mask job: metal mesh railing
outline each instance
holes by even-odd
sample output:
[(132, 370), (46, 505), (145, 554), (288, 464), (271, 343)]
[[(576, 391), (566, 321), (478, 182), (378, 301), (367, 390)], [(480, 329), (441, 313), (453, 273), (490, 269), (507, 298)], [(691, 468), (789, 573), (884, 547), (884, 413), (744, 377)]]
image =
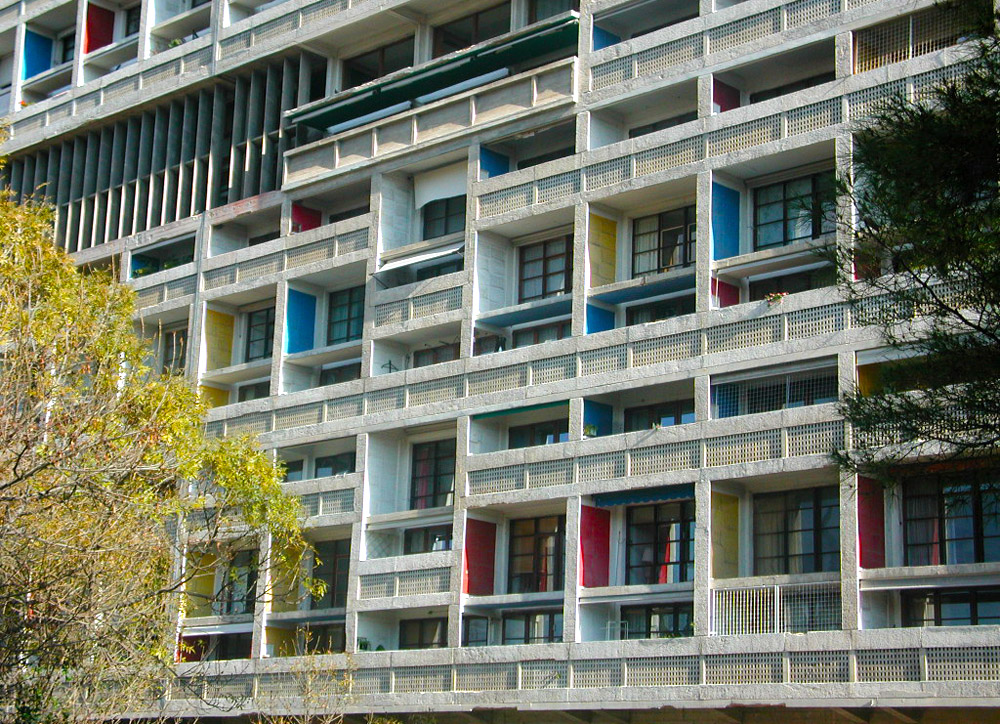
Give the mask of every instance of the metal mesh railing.
[(799, 633), (840, 629), (842, 620), (840, 583), (794, 584), (727, 589), (719, 588), (713, 590), (711, 632), (719, 636), (773, 633)]

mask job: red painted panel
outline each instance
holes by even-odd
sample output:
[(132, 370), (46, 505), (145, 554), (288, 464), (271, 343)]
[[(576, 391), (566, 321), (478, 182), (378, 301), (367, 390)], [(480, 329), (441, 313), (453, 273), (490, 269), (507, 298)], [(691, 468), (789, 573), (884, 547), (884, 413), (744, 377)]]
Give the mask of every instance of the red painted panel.
[(466, 525), (465, 545), (463, 551), (464, 574), (463, 579), (463, 592), (472, 595), (494, 595), (494, 579), (496, 544), (496, 524), (469, 518)]
[(292, 204), (292, 233), (310, 230), (318, 227), (322, 225), (322, 216), (321, 212), (298, 204)]
[(88, 53), (110, 44), (113, 40), (114, 36), (115, 12), (91, 3), (87, 8), (87, 16), (84, 41), (84, 52)]
[(885, 567), (885, 516), (883, 487), (876, 481), (863, 477), (858, 477), (858, 512), (860, 567), (867, 569)]
[(581, 579), (583, 587), (594, 587), (607, 586), (609, 582), (610, 536), (610, 511), (583, 505), (581, 509), (581, 528), (580, 535), (581, 557)]
[(182, 662), (193, 662), (202, 661), (209, 647), (210, 640), (208, 636), (191, 637), (180, 638), (177, 653), (177, 661)]
[(717, 297), (720, 307), (726, 307), (739, 304), (740, 300), (740, 291), (737, 286), (712, 278), (711, 285), (712, 294)]
[(739, 90), (716, 79), (713, 82), (713, 90), (714, 112), (719, 113), (740, 107), (740, 92)]

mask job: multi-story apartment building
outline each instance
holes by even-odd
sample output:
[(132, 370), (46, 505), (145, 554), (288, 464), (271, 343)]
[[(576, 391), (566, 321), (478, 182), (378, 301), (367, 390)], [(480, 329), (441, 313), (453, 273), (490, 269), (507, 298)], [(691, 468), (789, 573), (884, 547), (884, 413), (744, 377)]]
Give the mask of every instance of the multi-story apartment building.
[(837, 470), (828, 453), (851, 442), (834, 403), (843, 390), (876, 385), (885, 354), (878, 332), (839, 298), (830, 269), (815, 252), (843, 233), (829, 221), (834, 173), (849, 170), (853, 125), (889, 93), (914, 95), (961, 70), (959, 23), (927, 0), (150, 0), (20, 0), (0, 9), (0, 74), (10, 119), (5, 180), (18, 194), (43, 193), (56, 206), (58, 239), (84, 266), (112, 266), (137, 288), (141, 328), (156, 341), (157, 365), (188, 375), (213, 405), (206, 424), (216, 436), (251, 432), (288, 467), (287, 489), (301, 498), (315, 551), (310, 574), (328, 584), (319, 600), (271, 578), (266, 539), (217, 563), (194, 545), (178, 663), (182, 676), (155, 706), (166, 716), (236, 716), (258, 712), (431, 714), (450, 721), (988, 721), (1000, 689), (1000, 542), (998, 474), (920, 471), (890, 491)]

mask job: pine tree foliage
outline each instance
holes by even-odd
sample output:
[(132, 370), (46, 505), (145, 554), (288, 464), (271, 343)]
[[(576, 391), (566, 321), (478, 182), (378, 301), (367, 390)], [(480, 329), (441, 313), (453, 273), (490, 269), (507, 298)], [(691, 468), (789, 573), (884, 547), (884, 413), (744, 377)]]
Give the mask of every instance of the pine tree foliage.
[(297, 501), (282, 494), (280, 470), (249, 440), (213, 440), (204, 435), (203, 406), (185, 378), (153, 369), (149, 344), (135, 330), (134, 293), (102, 271), (82, 272), (53, 244), (50, 211), (0, 197), (0, 376), (0, 702), (7, 707), (0, 716), (39, 722), (105, 717), (144, 709), (171, 675), (179, 614), (188, 603), (182, 592), (186, 579), (198, 573), (177, 563), (190, 557), (182, 548), (193, 537), (218, 560), (236, 550), (273, 540), (273, 563), (293, 570), (304, 543), (299, 530)]
[(1000, 107), (1000, 50), (992, 10), (980, 4), (963, 4), (966, 17), (977, 19), (978, 39), (964, 43), (967, 61), (957, 77), (921, 94), (919, 100), (892, 99), (856, 132), (853, 153), (854, 177), (841, 187), (852, 207), (850, 248), (840, 254), (846, 289), (858, 320), (878, 326), (888, 347), (906, 361), (883, 364), (871, 389), (860, 389), (847, 396), (841, 408), (854, 429), (854, 452), (839, 457), (846, 466), (889, 481), (902, 459), (924, 456), (991, 457), (1000, 452)]

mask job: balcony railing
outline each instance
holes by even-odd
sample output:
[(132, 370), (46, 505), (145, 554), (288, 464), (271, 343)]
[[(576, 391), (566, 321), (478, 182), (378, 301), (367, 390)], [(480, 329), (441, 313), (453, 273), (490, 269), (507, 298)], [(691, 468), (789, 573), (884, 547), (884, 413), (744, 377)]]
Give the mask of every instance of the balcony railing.
[(722, 636), (773, 633), (803, 633), (809, 631), (838, 630), (842, 624), (840, 582), (835, 582), (773, 585), (739, 588), (716, 588), (712, 591), (711, 606), (711, 634)]

